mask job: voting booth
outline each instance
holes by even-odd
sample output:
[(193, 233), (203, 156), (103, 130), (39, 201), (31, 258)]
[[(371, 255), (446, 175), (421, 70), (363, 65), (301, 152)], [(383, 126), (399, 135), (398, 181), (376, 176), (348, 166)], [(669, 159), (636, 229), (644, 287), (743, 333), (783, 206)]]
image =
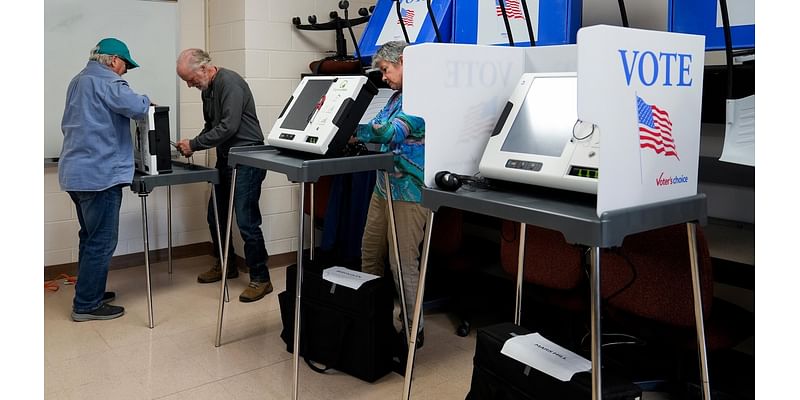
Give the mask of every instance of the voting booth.
[[(397, 13), (396, 7), (397, 1), (389, 0), (378, 0), (360, 41), (359, 45), (362, 61), (365, 65), (370, 65), (372, 58), (382, 44), (391, 41), (406, 41)], [(408, 39), (411, 44), (436, 41), (436, 32), (427, 5), (427, 0), (400, 0), (400, 14), (408, 35)], [(454, 0), (431, 0), (431, 11), (438, 27), (442, 43), (451, 42), (453, 19), (453, 6)]]
[(169, 107), (165, 106), (150, 106), (146, 115), (143, 119), (134, 121), (135, 127), (133, 132), (134, 140), (134, 157), (136, 170), (147, 175), (157, 175), (161, 173), (168, 173), (172, 171), (171, 157)]
[(374, 96), (378, 93), (378, 89), (364, 76), (306, 76), (295, 90), (267, 136), (267, 141), (270, 145), (289, 150), (329, 156), (340, 155)]
[[(591, 392), (593, 398), (615, 398), (606, 391), (615, 387), (602, 367), (601, 342), (600, 249), (620, 246), (625, 236), (674, 224), (686, 224), (689, 252), (696, 252), (695, 221), (705, 222), (705, 196), (697, 193), (698, 162), (705, 45), (703, 36), (598, 25), (579, 30), (576, 45), (519, 47), (443, 44), (420, 44), (404, 51), (404, 112), (426, 119), (425, 186), (421, 204), (432, 211), (427, 226), (433, 225), (435, 212), (442, 207), (451, 207), (520, 222), (515, 324), (520, 324), (526, 224), (559, 231), (567, 242), (590, 247), (589, 275), (591, 292)], [(596, 180), (596, 196), (575, 196), (576, 189), (560, 187), (554, 182), (568, 180), (570, 174), (538, 167), (533, 160), (518, 158), (533, 156), (572, 159), (560, 143), (598, 136), (596, 149), (597, 171), (587, 178)], [(436, 174), (442, 171), (479, 178), (482, 158), (495, 157), (494, 165), (508, 169), (503, 179), (488, 179), (488, 188), (462, 188), (455, 192), (435, 189)], [(701, 376), (705, 395), (710, 391), (699, 285), (692, 284)], [(503, 149), (504, 142), (513, 137), (516, 121), (538, 132), (554, 133), (556, 145), (539, 147), (527, 137)], [(547, 367), (524, 356), (508, 356), (553, 377)], [(420, 271), (419, 299), (423, 292), (428, 259), (424, 253)], [(403, 396), (411, 395), (411, 362), (406, 369)], [(422, 302), (416, 302), (412, 330), (419, 327)], [(551, 175), (553, 182), (531, 180), (536, 174)], [(692, 264), (693, 284), (700, 279), (695, 260)], [(490, 141), (506, 132), (501, 144), (489, 146)], [(525, 114), (522, 110), (527, 99), (535, 106)], [(558, 378), (568, 384), (578, 373)], [(408, 360), (413, 362), (414, 348), (410, 340)], [(558, 124), (538, 124), (553, 117)], [(574, 114), (573, 129), (565, 128)], [(553, 98), (554, 93), (576, 91)], [(573, 87), (569, 81), (573, 75), (577, 77)], [(526, 129), (520, 129), (519, 134), (532, 134)], [(513, 188), (500, 181), (513, 181)], [(556, 114), (542, 116), (538, 111)]]
[[(582, 0), (503, 0), (506, 13), (514, 42), (519, 46), (531, 46), (523, 6), (527, 6), (536, 45), (555, 45), (575, 43), (577, 31), (581, 26)], [(499, 0), (460, 0), (455, 3), (454, 14), (454, 43), (460, 43), (494, 45), (508, 45), (509, 41)]]
[[(722, 16), (718, 0), (669, 0), (668, 9), (668, 29), (673, 32), (690, 33), (706, 36), (706, 50), (713, 50), (725, 49), (725, 43)], [(727, 6), (731, 30), (732, 47), (735, 49), (740, 48), (755, 48), (755, 0), (727, 0)]]
[[(485, 170), (496, 179), (597, 194), (597, 216), (607, 211), (695, 195), (697, 191), (701, 101), (705, 49), (703, 36), (605, 26), (581, 28), (576, 45), (521, 48), (448, 44), (422, 44), (406, 49), (404, 57), (404, 107), (406, 112), (424, 118), (426, 122), (425, 185), (435, 187), (435, 173), (445, 171), (466, 175), (484, 174), (481, 160), (493, 160), (495, 173)], [(505, 141), (491, 142), (505, 131), (507, 140), (515, 129), (514, 124), (529, 124), (536, 111), (526, 117), (520, 111), (529, 99), (538, 109), (556, 113), (546, 101), (562, 104), (560, 120), (552, 134), (558, 144), (574, 141), (573, 145), (547, 152), (521, 139), (504, 148)], [(519, 158), (532, 155), (561, 159), (556, 172), (536, 165), (535, 160)], [(554, 92), (565, 92), (554, 101), (552, 85), (537, 86), (536, 80), (564, 77)], [(574, 158), (563, 150), (581, 151), (580, 162), (563, 162)], [(568, 184), (579, 177), (585, 186)], [(547, 179), (529, 178), (549, 172)], [(588, 141), (577, 143), (588, 134)], [(542, 88), (542, 97), (536, 95)]]

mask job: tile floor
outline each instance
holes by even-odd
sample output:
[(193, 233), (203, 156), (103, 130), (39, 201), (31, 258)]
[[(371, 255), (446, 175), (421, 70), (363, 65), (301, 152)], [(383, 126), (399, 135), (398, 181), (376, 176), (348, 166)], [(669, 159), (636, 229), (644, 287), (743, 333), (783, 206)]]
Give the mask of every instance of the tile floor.
[[(110, 271), (107, 288), (117, 293), (115, 304), (124, 306), (127, 314), (112, 321), (71, 322), (70, 315), (73, 287), (64, 285), (56, 292), (45, 291), (44, 311), (45, 399), (57, 400), (159, 399), (163, 400), (244, 399), (291, 399), (293, 359), (279, 335), (282, 328), (277, 297), (285, 288), (285, 267), (271, 269), (275, 291), (259, 302), (242, 304), (236, 299), (248, 281), (245, 274), (229, 283), (232, 301), (226, 305), (221, 348), (214, 347), (219, 290), (219, 284), (197, 284), (194, 278), (214, 261), (208, 256), (174, 260), (173, 274), (169, 276), (165, 262), (152, 265), (152, 284), (155, 328), (148, 329), (144, 266)], [(426, 315), (426, 345), (418, 352), (412, 393), (413, 399), (464, 399), (469, 389), (475, 340), (475, 329), (466, 339), (453, 334), (456, 323), (446, 312)], [(299, 381), (301, 399), (389, 399), (402, 397), (403, 381), (401, 376), (391, 373), (371, 384), (336, 371), (320, 375), (301, 363)], [(662, 394), (646, 393), (645, 400), (669, 399)]]

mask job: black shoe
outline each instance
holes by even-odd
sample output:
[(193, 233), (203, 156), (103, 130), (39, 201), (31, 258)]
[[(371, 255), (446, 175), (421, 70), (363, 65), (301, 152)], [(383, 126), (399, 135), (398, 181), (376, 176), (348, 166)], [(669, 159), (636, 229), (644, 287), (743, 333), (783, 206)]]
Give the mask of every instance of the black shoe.
[(116, 306), (108, 304), (103, 304), (97, 309), (88, 313), (77, 313), (73, 311), (71, 315), (74, 322), (80, 322), (94, 320), (107, 320), (121, 317), (124, 313), (124, 308), (120, 306)]
[(416, 349), (420, 349), (424, 344), (424, 330), (420, 330), (417, 336), (416, 342), (415, 343)]
[(105, 292), (102, 298), (101, 303), (103, 304), (107, 304), (115, 300), (115, 292)]

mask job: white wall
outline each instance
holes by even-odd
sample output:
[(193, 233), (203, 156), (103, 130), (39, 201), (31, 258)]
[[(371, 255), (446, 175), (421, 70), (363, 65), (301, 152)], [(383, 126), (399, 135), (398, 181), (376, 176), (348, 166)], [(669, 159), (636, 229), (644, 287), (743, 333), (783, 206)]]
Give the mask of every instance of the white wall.
[[(248, 81), (254, 94), (258, 115), (266, 137), (283, 106), (300, 80), (300, 73), (309, 72), (308, 63), (326, 56), (326, 52), (335, 50), (334, 32), (298, 31), (291, 23), (291, 17), (298, 16), (305, 22), (308, 14), (316, 14), (320, 22), (328, 21), (328, 12), (337, 9), (338, 0), (209, 0), (209, 51), (215, 64), (237, 71)], [(45, 168), (44, 189), (44, 266), (76, 262), (78, 255), (78, 224), (73, 206), (67, 194), (59, 189), (56, 168)], [(296, 251), (298, 247), (297, 217), (299, 196), (298, 186), (287, 181), (284, 175), (269, 172), (262, 188), (261, 209), (263, 216), (263, 230), (269, 254), (278, 254)], [(210, 192), (207, 183), (177, 186), (172, 189), (172, 213), (173, 247), (210, 241), (206, 219), (206, 203)], [(140, 198), (125, 188), (120, 219), (120, 239), (115, 255), (137, 253), (143, 250)], [(181, 48), (205, 47), (203, 0), (180, 0), (179, 5)], [(178, 112), (170, 117), (179, 119), (181, 138), (192, 138), (201, 130), (203, 123), (199, 91), (182, 86), (179, 93), (180, 105)], [(151, 249), (167, 247), (167, 227), (166, 218), (167, 188), (158, 188), (148, 198)], [(213, 150), (207, 163), (206, 152), (195, 153), (194, 160), (196, 164), (213, 165)], [(351, 16), (356, 17), (358, 8), (375, 4), (369, 1), (351, 1)], [(234, 243), (237, 254), (243, 255), (241, 240), (234, 228)], [(360, 38), (365, 24), (354, 28), (356, 37)], [(348, 51), (353, 51), (348, 34)]]

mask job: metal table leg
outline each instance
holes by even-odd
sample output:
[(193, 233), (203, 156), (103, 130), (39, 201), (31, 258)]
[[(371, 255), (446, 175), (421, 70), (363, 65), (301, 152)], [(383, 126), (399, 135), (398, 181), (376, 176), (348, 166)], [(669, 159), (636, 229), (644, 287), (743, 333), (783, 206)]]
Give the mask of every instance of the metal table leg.
[(692, 279), (693, 297), (697, 337), (699, 352), (699, 358), (703, 399), (711, 399), (710, 381), (708, 373), (707, 352), (704, 329), (704, 322), (701, 292), (700, 285), (700, 276), (696, 238), (696, 225), (693, 223), (686, 223), (687, 230), (690, 260), (691, 265)]
[(602, 399), (601, 356), (601, 324), (600, 291), (600, 248), (595, 246), (591, 248), (591, 275), (590, 279), (591, 291), (591, 350), (592, 372), (592, 400), (598, 400)]
[(293, 374), (292, 397), (294, 400), (298, 400), (299, 353), (300, 347), (300, 332), (301, 298), (303, 271), (304, 217), (303, 205), (304, 201), (305, 189), (304, 184), (300, 182), (299, 205), (299, 239), (297, 255), (296, 292), (294, 316), (293, 358)]
[[(220, 249), (222, 257), (221, 263), (222, 265), (222, 271), (219, 306), (217, 324), (217, 330), (215, 342), (215, 347), (221, 346), (221, 336), (224, 305), (227, 292), (227, 277), (228, 259), (230, 244), (230, 236), (232, 220), (233, 207), (236, 179), (238, 169), (234, 168), (232, 172), (231, 185), (229, 198), (228, 217), (225, 230), (226, 234), (224, 242), (221, 244), (225, 250)], [(218, 242), (220, 242), (219, 221), (216, 206), (214, 203), (215, 217), (217, 220), (217, 233)], [(215, 204), (216, 202), (215, 191), (212, 186), (212, 197)]]
[[(218, 205), (216, 195), (213, 184), (211, 186), (211, 196), (213, 203), (215, 223), (216, 223), (216, 232), (218, 240), (218, 248), (217, 250), (221, 260), (223, 257), (223, 244), (221, 238), (221, 233), (219, 224)], [(229, 294), (227, 282), (226, 278), (223, 285), (224, 289), (224, 302), (229, 302)], [(229, 246), (226, 242), (225, 246)], [(221, 329), (221, 321), (220, 323), (220, 331)], [(227, 230), (230, 231), (230, 228)], [(230, 219), (230, 212), (229, 217)]]
[(172, 274), (173, 270), (172, 251), (172, 225), (171, 220), (172, 222), (171, 213), (171, 186), (168, 186), (168, 195), (167, 193), (168, 201), (167, 207), (168, 227), (168, 273)]
[[(383, 171), (386, 184), (387, 207), (389, 212), (389, 228), (394, 246), (394, 255), (397, 262), (397, 275), (400, 298), (401, 308), (404, 320), (403, 323), (407, 340), (410, 343), (412, 337), (410, 329), (408, 326), (407, 319), (408, 313), (405, 298), (403, 276), (399, 250), (399, 243), (397, 238), (396, 223), (393, 205), (393, 199), (391, 193), (391, 188), (388, 171)], [(417, 337), (415, 333), (413, 337)]]
[(521, 323), (522, 295), (524, 264), (524, 258), (526, 242), (526, 223), (520, 223), (520, 237), (518, 253), (518, 267), (516, 287), (515, 316), (514, 323), (519, 326)]
[[(421, 315), (424, 295), (424, 291), (431, 236), (433, 228), (434, 215), (435, 213), (431, 211), (427, 221), (423, 243), (423, 250), (421, 258), (419, 281), (413, 314), (412, 323), (412, 331), (416, 332), (419, 328), (419, 324)], [(411, 383), (416, 347), (416, 335), (412, 335), (409, 340), (406, 368), (404, 380), (403, 399), (410, 399)]]
[[(314, 261), (315, 243), (315, 195), (315, 185), (312, 181), (310, 184), (310, 260)], [(302, 213), (302, 207), (301, 210)]]
[(146, 274), (147, 303), (148, 311), (148, 325), (150, 329), (154, 328), (154, 322), (152, 302), (151, 277), (149, 254), (149, 231), (147, 213), (147, 204), (146, 202), (147, 194), (139, 194), (141, 202), (142, 216), (143, 238), (144, 251)]

